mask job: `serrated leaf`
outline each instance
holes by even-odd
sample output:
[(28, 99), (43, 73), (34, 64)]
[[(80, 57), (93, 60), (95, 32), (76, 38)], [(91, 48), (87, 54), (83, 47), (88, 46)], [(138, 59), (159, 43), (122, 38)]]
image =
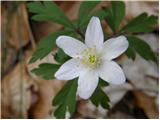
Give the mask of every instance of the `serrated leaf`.
[(35, 15), (31, 18), (37, 21), (51, 21), (56, 23), (61, 24), (67, 27), (74, 28), (74, 27), (70, 21), (65, 15), (63, 12), (54, 2), (50, 1), (39, 2), (35, 1), (37, 2), (33, 2), (29, 3), (28, 4), (29, 11), (35, 13)]
[(58, 36), (63, 35), (71, 35), (69, 34), (73, 32), (71, 31), (60, 31), (58, 32), (52, 33), (42, 39), (38, 45), (37, 49), (36, 50), (33, 54), (29, 62), (30, 63), (32, 63), (38, 60), (39, 59), (41, 60), (42, 59), (50, 53), (56, 46), (55, 42)]
[(100, 105), (104, 108), (107, 109), (109, 109), (110, 106), (109, 105), (110, 100), (109, 99), (107, 95), (106, 95), (102, 89), (103, 88), (101, 88), (98, 86), (93, 94), (90, 99), (93, 104), (97, 107)]
[(112, 11), (114, 22), (114, 26), (116, 30), (119, 26), (121, 22), (125, 15), (125, 3), (122, 1), (114, 1), (110, 2), (112, 3)]
[(127, 25), (122, 28), (121, 32), (124, 33), (129, 33), (133, 32), (131, 33), (145, 32), (149, 32), (153, 31), (154, 27), (157, 23), (157, 17), (152, 15), (150, 16), (147, 15), (147, 13), (143, 13), (139, 15), (130, 21)]
[(62, 64), (66, 61), (70, 59), (70, 57), (69, 56), (65, 54), (63, 50), (59, 48), (58, 52), (56, 53), (54, 57), (56, 61), (60, 63), (61, 64)]
[(83, 25), (86, 21), (87, 18), (88, 20), (88, 17), (91, 12), (96, 6), (100, 1), (84, 1), (82, 2), (81, 2), (78, 15), (78, 25), (79, 27)]
[(46, 80), (48, 80), (55, 79), (54, 75), (57, 70), (59, 69), (60, 65), (52, 64), (48, 63), (45, 63), (41, 64), (37, 67), (39, 68), (36, 68), (30, 71), (35, 74), (36, 74), (36, 75), (41, 77)]
[[(62, 89), (58, 93), (53, 100), (53, 105), (56, 106), (57, 106), (57, 108), (54, 113), (54, 116), (57, 118), (65, 118), (65, 113), (66, 115), (67, 110), (71, 113), (69, 114), (73, 114), (75, 110), (76, 104), (76, 99), (77, 83), (77, 79), (72, 80), (68, 81)], [(63, 111), (64, 112), (59, 111), (62, 110), (60, 109), (65, 110), (65, 112)]]
[(129, 47), (130, 47), (135, 51), (142, 57), (147, 60), (151, 60), (155, 62), (158, 62), (158, 60), (156, 56), (149, 45), (143, 40), (137, 37), (133, 36), (128, 36), (127, 38), (129, 42)]

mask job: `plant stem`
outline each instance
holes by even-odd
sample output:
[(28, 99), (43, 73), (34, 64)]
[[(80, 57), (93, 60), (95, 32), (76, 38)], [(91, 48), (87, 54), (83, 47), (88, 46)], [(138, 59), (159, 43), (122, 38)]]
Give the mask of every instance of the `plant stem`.
[(85, 38), (85, 37), (83, 33), (78, 29), (76, 31), (84, 40)]

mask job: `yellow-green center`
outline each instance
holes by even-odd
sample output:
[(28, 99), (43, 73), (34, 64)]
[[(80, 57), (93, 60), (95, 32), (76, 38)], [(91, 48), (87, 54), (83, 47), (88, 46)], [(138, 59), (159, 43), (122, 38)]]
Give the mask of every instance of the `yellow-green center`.
[(95, 64), (97, 59), (95, 55), (90, 55), (89, 57), (89, 61), (91, 64)]
[(88, 48), (82, 52), (83, 56), (83, 58), (81, 60), (82, 64), (86, 65), (93, 68), (96, 67), (99, 62), (99, 59), (97, 55), (96, 48), (97, 47), (92, 48), (94, 49)]

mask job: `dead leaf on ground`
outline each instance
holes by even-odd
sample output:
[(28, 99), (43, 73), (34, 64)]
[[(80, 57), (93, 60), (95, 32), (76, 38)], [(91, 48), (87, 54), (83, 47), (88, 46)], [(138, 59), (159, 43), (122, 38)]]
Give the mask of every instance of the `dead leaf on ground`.
[[(8, 22), (6, 27), (8, 27), (7, 32), (8, 40), (7, 40), (9, 44), (10, 45), (16, 49), (17, 50), (18, 50), (23, 47), (29, 43), (30, 36), (30, 32), (28, 19), (28, 15), (26, 7), (26, 4), (24, 3), (19, 3), (17, 10), (14, 12), (13, 13), (8, 11), (8, 15), (7, 20)], [(13, 3), (8, 3), (9, 6), (12, 6), (9, 4), (15, 4)]]
[(52, 100), (53, 98), (64, 84), (64, 82), (62, 81), (57, 81), (53, 80), (47, 81), (43, 80), (40, 78), (33, 78), (28, 71), (27, 62), (29, 58), (27, 57), (31, 56), (32, 51), (27, 51), (23, 60), (16, 65), (14, 69), (6, 76), (4, 78), (2, 81), (2, 85), (1, 92), (3, 97), (1, 98), (2, 104), (2, 118), (27, 118), (31, 116), (33, 117), (31, 118), (51, 118), (52, 114), (52, 110), (54, 109), (52, 106)]
[(148, 96), (148, 95), (141, 91), (137, 90), (138, 91), (133, 91), (133, 93), (135, 96), (137, 106), (143, 109), (145, 113), (148, 117), (150, 119), (158, 119), (159, 114), (158, 109), (155, 102), (155, 97)]

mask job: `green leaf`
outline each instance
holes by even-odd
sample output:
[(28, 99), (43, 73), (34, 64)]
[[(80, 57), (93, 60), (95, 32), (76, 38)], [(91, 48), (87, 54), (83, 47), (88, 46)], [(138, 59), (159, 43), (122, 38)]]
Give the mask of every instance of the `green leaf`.
[(97, 17), (101, 20), (104, 20), (106, 15), (107, 14), (103, 11), (105, 10), (100, 9), (100, 10), (92, 12), (93, 13), (89, 13), (91, 14), (87, 16), (84, 20), (82, 25), (78, 27), (83, 31), (84, 32), (85, 32), (88, 24), (90, 20), (93, 16)]
[(59, 48), (59, 49), (54, 58), (55, 58), (55, 60), (61, 64), (70, 59), (70, 57), (69, 56), (65, 54), (63, 50)]
[(132, 58), (130, 59), (135, 60), (136, 56), (136, 54), (134, 50), (132, 49), (134, 48), (128, 47), (127, 51), (124, 53), (129, 57), (127, 58)]
[(50, 1), (39, 2), (35, 1), (37, 2), (33, 2), (29, 3), (28, 4), (29, 11), (35, 13), (35, 14), (32, 18), (33, 20), (40, 21), (51, 21), (56, 23), (61, 24), (67, 27), (73, 28), (73, 26), (69, 19), (67, 18), (63, 12), (54, 2)]
[(39, 68), (36, 68), (30, 71), (35, 74), (36, 74), (36, 75), (41, 77), (46, 80), (56, 79), (54, 77), (55, 72), (59, 69), (60, 65), (52, 64), (48, 63), (45, 63), (41, 64), (37, 67)]
[(69, 34), (73, 32), (71, 31), (59, 31), (61, 32), (56, 32), (51, 34), (46, 37), (43, 38), (38, 45), (37, 49), (36, 50), (33, 54), (29, 62), (30, 63), (32, 63), (38, 60), (39, 59), (41, 60), (42, 59), (50, 53), (56, 46), (55, 42), (58, 36), (63, 35), (71, 35)]
[(127, 25), (122, 28), (121, 33), (129, 33), (133, 32), (131, 33), (145, 32), (149, 32), (153, 31), (154, 27), (157, 23), (157, 17), (152, 15), (150, 16), (147, 15), (147, 13), (143, 13), (141, 14), (130, 21)]
[(57, 108), (54, 113), (54, 116), (57, 118), (65, 118), (65, 113), (66, 115), (67, 110), (71, 113), (69, 114), (73, 114), (75, 112), (76, 104), (76, 99), (77, 83), (77, 79), (72, 80), (68, 81), (62, 89), (58, 93), (53, 100), (53, 105), (56, 106), (57, 106)]
[(90, 18), (93, 16), (95, 16), (99, 18), (100, 20), (104, 20), (106, 15), (107, 14), (103, 11), (105, 10), (99, 9), (101, 10), (95, 11), (92, 13), (91, 12), (91, 17)]
[(83, 25), (86, 21), (87, 18), (88, 20), (88, 17), (91, 12), (96, 6), (100, 1), (85, 1), (81, 2), (79, 11), (78, 16), (78, 25), (79, 27)]
[(143, 40), (137, 37), (132, 36), (128, 36), (127, 38), (129, 42), (129, 47), (131, 47), (131, 49), (135, 51), (142, 57), (147, 60), (151, 60), (155, 62), (158, 62), (158, 60), (156, 56), (149, 45)]
[(65, 118), (66, 110), (67, 109), (65, 105), (66, 104), (61, 104), (56, 110), (54, 113), (54, 114), (57, 119), (61, 119)]
[(109, 103), (110, 101), (108, 97), (100, 87), (98, 86), (93, 94), (90, 99), (93, 104), (97, 107), (100, 105), (104, 108), (107, 109), (109, 109), (110, 105), (109, 107)]
[(100, 78), (99, 79), (99, 86), (101, 87), (105, 87), (109, 85), (109, 83), (105, 81)]
[(112, 12), (113, 16), (114, 24), (115, 29), (117, 29), (119, 26), (121, 22), (125, 15), (125, 3), (122, 1), (112, 1)]
[(125, 5), (123, 1), (112, 1), (112, 8), (110, 9), (106, 7), (101, 8), (105, 11), (106, 15), (106, 18), (105, 16), (106, 21), (114, 33), (115, 31), (116, 33), (116, 28), (117, 30), (121, 22), (125, 15)]
[(103, 9), (106, 14), (106, 15), (105, 19), (108, 25), (109, 25), (113, 32), (115, 32), (116, 31), (114, 23), (114, 20), (112, 12), (109, 8), (105, 7), (101, 8)]

